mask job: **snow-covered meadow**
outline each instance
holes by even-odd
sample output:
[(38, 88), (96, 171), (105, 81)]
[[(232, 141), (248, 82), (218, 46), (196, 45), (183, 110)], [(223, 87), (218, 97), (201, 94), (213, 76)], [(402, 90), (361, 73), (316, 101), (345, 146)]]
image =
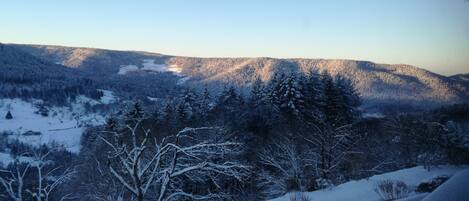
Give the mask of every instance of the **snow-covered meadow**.
[[(80, 140), (83, 132), (87, 126), (99, 125), (105, 123), (105, 116), (102, 114), (86, 112), (84, 104), (96, 105), (99, 104), (108, 104), (114, 102), (115, 98), (111, 91), (102, 90), (104, 95), (100, 100), (96, 100), (90, 99), (84, 96), (80, 96), (68, 107), (59, 107), (55, 106), (47, 108), (48, 112), (47, 116), (41, 115), (37, 105), (43, 102), (39, 100), (26, 101), (18, 99), (0, 99), (0, 132), (9, 132), (8, 139), (16, 139), (22, 142), (35, 146), (46, 144), (51, 144), (55, 143), (65, 147), (70, 152), (78, 153), (80, 149)], [(5, 116), (9, 110), (14, 118), (6, 120)]]
[(156, 64), (154, 59), (146, 59), (142, 60), (142, 67), (141, 68), (136, 65), (122, 65), (119, 70), (117, 74), (123, 75), (127, 74), (127, 73), (139, 71), (156, 72), (171, 72), (175, 74), (176, 75), (180, 75), (182, 69), (175, 65), (171, 65), (169, 66), (166, 64)]
[(120, 75), (125, 75), (132, 72), (170, 72), (179, 77), (181, 78), (176, 82), (180, 85), (185, 83), (189, 78), (189, 77), (184, 76), (182, 73), (182, 68), (177, 65), (174, 64), (170, 65), (165, 64), (165, 63), (161, 64), (157, 64), (154, 59), (146, 59), (142, 60), (142, 66), (144, 67), (140, 67), (136, 65), (124, 65), (120, 66), (118, 73)]

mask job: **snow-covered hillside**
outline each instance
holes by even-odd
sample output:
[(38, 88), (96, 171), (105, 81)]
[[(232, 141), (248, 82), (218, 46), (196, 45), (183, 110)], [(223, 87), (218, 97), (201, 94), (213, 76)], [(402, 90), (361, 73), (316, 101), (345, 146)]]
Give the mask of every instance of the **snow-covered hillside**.
[[(83, 132), (87, 126), (103, 124), (106, 121), (104, 115), (95, 113), (87, 113), (83, 104), (87, 103), (91, 105), (112, 103), (115, 99), (112, 92), (103, 90), (104, 95), (99, 101), (93, 100), (83, 96), (78, 97), (76, 101), (69, 107), (47, 107), (48, 115), (46, 116), (41, 114), (37, 105), (41, 103), (40, 99), (28, 102), (18, 99), (0, 99), (0, 132), (9, 132), (9, 139), (16, 139), (22, 142), (35, 146), (43, 144), (47, 144), (56, 143), (63, 146), (68, 150), (75, 153), (79, 152), (80, 148), (80, 139)], [(14, 118), (6, 120), (5, 116), (9, 110)]]
[[(469, 168), (468, 166), (445, 166), (435, 167), (428, 171), (421, 166), (412, 168), (404, 169), (393, 172), (372, 176), (372, 177), (356, 181), (351, 181), (337, 186), (330, 189), (320, 190), (306, 193), (302, 193), (312, 201), (380, 201), (381, 199), (374, 189), (376, 188), (377, 182), (385, 180), (398, 180), (403, 182), (409, 186), (414, 187), (420, 183), (436, 177), (438, 176), (445, 175), (451, 176), (461, 171)], [(291, 193), (269, 201), (290, 201), (290, 198), (295, 195), (295, 193)], [(411, 200), (414, 198), (420, 200), (423, 195), (414, 195), (407, 200)]]

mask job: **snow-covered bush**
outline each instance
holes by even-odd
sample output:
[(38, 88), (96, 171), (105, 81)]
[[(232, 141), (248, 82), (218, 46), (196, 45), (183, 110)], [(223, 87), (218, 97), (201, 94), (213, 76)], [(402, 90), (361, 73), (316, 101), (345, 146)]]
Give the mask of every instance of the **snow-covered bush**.
[(316, 179), (316, 185), (318, 189), (326, 189), (331, 187), (334, 186), (333, 182), (331, 180), (322, 178), (318, 178), (320, 179)]
[(399, 199), (407, 197), (412, 191), (412, 189), (403, 182), (402, 181), (392, 180), (383, 180), (378, 182), (377, 183), (377, 187), (375, 188), (375, 192), (380, 196), (383, 201), (390, 201)]
[(293, 193), (290, 197), (290, 201), (311, 201), (311, 199), (304, 194), (302, 193), (296, 192), (298, 193)]
[(435, 178), (430, 179), (429, 181), (425, 181), (419, 184), (416, 189), (416, 192), (424, 193), (425, 192), (432, 192), (442, 184), (448, 180), (450, 176), (442, 175)]

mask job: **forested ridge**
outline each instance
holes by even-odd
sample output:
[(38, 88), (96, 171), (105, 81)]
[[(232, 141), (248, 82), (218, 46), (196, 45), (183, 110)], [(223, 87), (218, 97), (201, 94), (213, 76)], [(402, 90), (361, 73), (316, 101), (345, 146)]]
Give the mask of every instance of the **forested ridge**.
[[(95, 63), (86, 60), (87, 68), (80, 68), (80, 62), (73, 68), (54, 63), (40, 56), (34, 56), (15, 46), (0, 45), (0, 97), (6, 100), (21, 99), (24, 104), (40, 99), (44, 103), (33, 110), (42, 117), (61, 118), (56, 106), (79, 105), (82, 113), (71, 115), (78, 118), (99, 113), (107, 115), (105, 125), (89, 124), (81, 137), (79, 152), (72, 153), (62, 144), (29, 144), (11, 137), (17, 135), (21, 137), (42, 136), (40, 132), (31, 131), (15, 134), (11, 131), (1, 132), (0, 155), (4, 164), (0, 164), (0, 199), (19, 201), (34, 200), (120, 201), (127, 200), (145, 201), (150, 200), (263, 200), (275, 198), (290, 192), (302, 192), (326, 189), (350, 181), (405, 168), (420, 166), (430, 169), (443, 165), (469, 164), (469, 105), (463, 101), (449, 102), (443, 106), (422, 104), (424, 109), (394, 101), (383, 104), (365, 99), (360, 92), (365, 85), (331, 70), (323, 70), (329, 62), (313, 61), (322, 68), (306, 68), (313, 60), (233, 59), (229, 60), (217, 59), (177, 58), (146, 54), (189, 66), (181, 68), (196, 74), (183, 84), (184, 75), (170, 72), (144, 71), (107, 75), (107, 70), (120, 62), (100, 66), (96, 74), (90, 73)], [(432, 77), (409, 87), (419, 87), (428, 81), (430, 88), (451, 91), (447, 84), (439, 85), (446, 78)], [(122, 56), (123, 61), (135, 61), (145, 58), (138, 54), (125, 56), (125, 52), (111, 53), (101, 50), (96, 58), (96, 63), (104, 55)], [(379, 68), (374, 64), (365, 62), (337, 61), (342, 68), (344, 63), (360, 68)], [(4, 121), (14, 121), (19, 111), (8, 111)], [(221, 71), (227, 64), (245, 63), (232, 71)], [(366, 110), (365, 103), (375, 103), (379, 110)], [(102, 101), (105, 92), (113, 94), (111, 102)], [(271, 69), (262, 73), (259, 67), (270, 62)], [(400, 67), (388, 67), (382, 71), (401, 71)], [(94, 49), (89, 49), (82, 58), (86, 59), (88, 54), (94, 55)], [(465, 83), (463, 75), (451, 78)], [(305, 68), (293, 70), (298, 62)], [(202, 72), (212, 65), (212, 71)], [(82, 126), (82, 122), (77, 121), (75, 127)], [(209, 78), (203, 78), (202, 74), (210, 74)], [(65, 50), (58, 55), (69, 55)], [(78, 98), (86, 103), (76, 102)], [(426, 73), (414, 68), (419, 73)]]

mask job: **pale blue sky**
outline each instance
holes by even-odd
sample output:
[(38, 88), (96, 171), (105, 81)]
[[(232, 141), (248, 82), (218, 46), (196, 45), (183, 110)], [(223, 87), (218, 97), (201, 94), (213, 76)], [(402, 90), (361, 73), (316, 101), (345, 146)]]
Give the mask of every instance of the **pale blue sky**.
[(383, 63), (404, 63), (414, 65), (447, 75), (458, 73), (469, 73), (469, 3), (464, 0), (287, 0), (172, 0), (159, 1), (129, 0), (79, 0), (75, 1), (53, 0), (6, 0), (0, 2), (0, 42), (7, 43), (52, 44), (57, 45), (93, 47), (126, 50), (142, 50), (172, 55), (214, 57), (251, 57), (264, 56), (284, 58), (298, 57), (307, 58), (330, 58), (368, 60)]

